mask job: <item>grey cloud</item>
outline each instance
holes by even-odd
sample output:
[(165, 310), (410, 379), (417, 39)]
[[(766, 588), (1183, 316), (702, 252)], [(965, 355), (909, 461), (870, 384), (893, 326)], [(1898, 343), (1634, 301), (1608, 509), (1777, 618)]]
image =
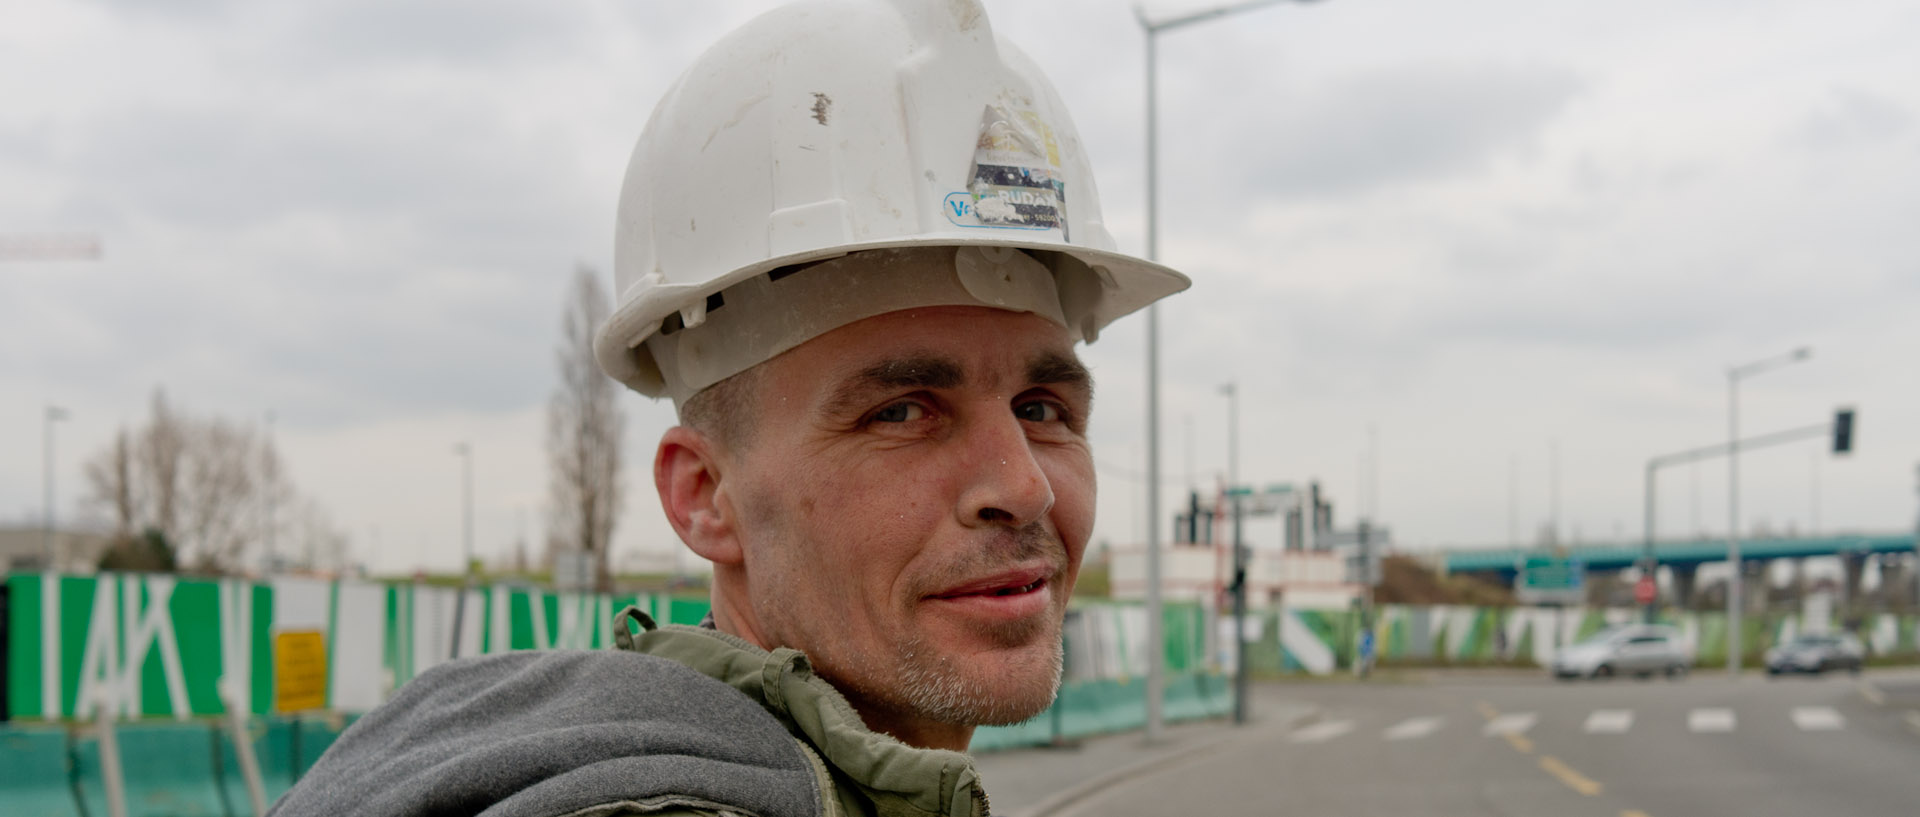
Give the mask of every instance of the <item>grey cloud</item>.
[(297, 5), (302, 14), (286, 18), (278, 35), (300, 64), (314, 63), (332, 70), (387, 69), (397, 63), (428, 63), (495, 70), (520, 62), (548, 59), (565, 53), (592, 24), (587, 16), (566, 4), (529, 3), (506, 0), (410, 0), (386, 3), (379, 0), (335, 1)]
[(1792, 127), (1788, 135), (1789, 142), (1805, 147), (1817, 149), (1836, 149), (1880, 142), (1908, 134), (1913, 116), (1900, 102), (1857, 88), (1835, 87), (1822, 105), (1810, 112)]
[(1556, 67), (1445, 63), (1411, 63), (1381, 68), (1336, 79), (1303, 96), (1254, 91), (1243, 96), (1243, 109), (1232, 112), (1237, 121), (1252, 113), (1258, 123), (1252, 127), (1221, 127), (1219, 132), (1231, 142), (1218, 153), (1245, 165), (1237, 181), (1257, 195), (1283, 198), (1336, 196), (1398, 183), (1456, 176), (1482, 171), (1497, 157), (1534, 145), (1540, 133), (1579, 93), (1583, 83), (1570, 71)]
[(535, 162), (502, 161), (531, 151), (458, 110), (418, 111), (403, 116), (390, 105), (374, 105), (340, 122), (317, 121), (302, 112), (246, 110), (244, 102), (196, 109), (150, 109), (129, 111), (88, 129), (96, 137), (77, 148), (65, 162), (72, 173), (114, 182), (95, 186), (129, 209), (166, 214), (169, 221), (199, 227), (234, 228), (304, 212), (326, 211), (378, 217), (402, 213), (466, 214), (489, 205), (518, 208), (555, 193), (556, 181)]
[(220, 17), (244, 4), (238, 0), (93, 0), (93, 4), (109, 8), (113, 13), (179, 22), (200, 22)]

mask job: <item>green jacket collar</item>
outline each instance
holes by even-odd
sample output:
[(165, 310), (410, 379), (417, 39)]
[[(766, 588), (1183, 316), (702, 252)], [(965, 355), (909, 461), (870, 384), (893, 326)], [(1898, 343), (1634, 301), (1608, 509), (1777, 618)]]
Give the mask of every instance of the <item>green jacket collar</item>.
[(643, 613), (631, 608), (620, 616), (638, 619), (646, 631), (632, 635), (624, 620), (616, 621), (616, 638), (620, 647), (672, 660), (729, 685), (762, 705), (793, 733), (811, 745), (836, 772), (836, 784), (851, 783), (871, 805), (861, 808), (845, 785), (836, 785), (837, 794), (849, 814), (875, 813), (884, 817), (985, 817), (989, 812), (986, 796), (970, 757), (959, 752), (916, 748), (869, 729), (843, 696), (826, 681), (813, 674), (805, 654), (785, 647), (768, 652), (736, 636), (712, 629), (673, 625), (658, 627)]

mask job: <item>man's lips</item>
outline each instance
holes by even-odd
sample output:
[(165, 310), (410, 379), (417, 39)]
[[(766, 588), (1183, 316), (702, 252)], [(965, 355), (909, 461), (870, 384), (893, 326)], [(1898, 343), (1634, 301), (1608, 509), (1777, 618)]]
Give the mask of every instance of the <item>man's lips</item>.
[(1032, 565), (976, 579), (930, 594), (930, 598), (943, 599), (953, 599), (976, 596), (1007, 596), (1027, 593), (1043, 588), (1057, 571), (1050, 565)]

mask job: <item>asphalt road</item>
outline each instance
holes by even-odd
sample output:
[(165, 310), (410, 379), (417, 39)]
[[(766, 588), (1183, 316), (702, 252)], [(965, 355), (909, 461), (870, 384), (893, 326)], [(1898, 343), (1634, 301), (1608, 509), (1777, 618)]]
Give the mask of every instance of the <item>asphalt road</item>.
[(1920, 687), (1914, 675), (1868, 675), (1890, 695), (1845, 678), (1765, 680), (1705, 674), (1682, 680), (1559, 683), (1531, 677), (1453, 678), (1410, 684), (1303, 684), (1267, 687), (1261, 695), (1316, 705), (1321, 715), (1310, 723), (1247, 727), (1226, 747), (1136, 774), (1076, 803), (1061, 815), (1285, 815), (1299, 817), (1868, 817), (1920, 814), (1920, 710), (1906, 704), (1899, 692)]

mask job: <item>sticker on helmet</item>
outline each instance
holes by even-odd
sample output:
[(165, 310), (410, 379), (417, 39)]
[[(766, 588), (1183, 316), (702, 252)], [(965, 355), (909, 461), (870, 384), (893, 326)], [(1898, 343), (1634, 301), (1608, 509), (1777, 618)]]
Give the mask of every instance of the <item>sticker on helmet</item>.
[(1068, 240), (1064, 179), (1059, 168), (1059, 148), (1052, 131), (1038, 115), (1030, 111), (1012, 111), (997, 105), (988, 105), (982, 118), (967, 190), (949, 194), (944, 202), (947, 218), (959, 226), (1061, 231), (1063, 240)]

